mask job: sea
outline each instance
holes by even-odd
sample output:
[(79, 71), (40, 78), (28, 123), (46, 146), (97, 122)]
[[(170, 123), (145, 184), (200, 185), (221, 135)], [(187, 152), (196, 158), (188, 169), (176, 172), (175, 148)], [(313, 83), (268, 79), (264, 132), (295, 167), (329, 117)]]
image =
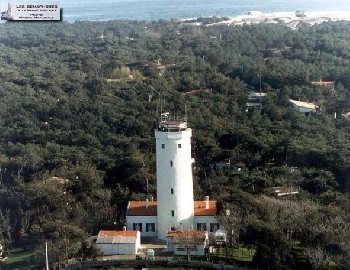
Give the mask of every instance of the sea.
[(350, 0), (101, 0), (97, 1), (91, 0), (58, 0), (62, 8), (62, 19), (67, 22), (84, 21), (130, 20), (163, 20), (175, 19), (179, 20), (209, 17), (228, 17), (232, 18), (241, 15), (245, 15), (250, 11), (259, 11), (264, 13), (279, 12), (294, 12), (298, 10), (302, 10), (306, 12), (330, 11), (335, 12), (340, 12), (348, 11), (350, 15)]

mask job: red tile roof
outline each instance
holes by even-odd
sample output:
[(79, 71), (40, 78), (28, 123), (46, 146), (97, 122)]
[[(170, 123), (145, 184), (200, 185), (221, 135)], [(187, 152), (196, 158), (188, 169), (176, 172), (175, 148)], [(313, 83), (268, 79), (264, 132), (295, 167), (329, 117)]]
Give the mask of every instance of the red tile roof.
[(127, 216), (157, 216), (157, 202), (153, 201), (149, 201), (146, 205), (146, 201), (130, 201), (129, 204), (127, 212)]
[[(149, 201), (148, 204), (147, 208), (146, 206), (146, 202), (144, 201), (130, 201), (128, 207), (127, 216), (157, 216), (157, 202), (155, 201)], [(195, 201), (194, 204), (194, 215), (197, 216), (215, 216), (217, 213), (217, 202), (215, 201), (209, 201), (209, 207), (207, 210), (206, 205), (206, 201)]]
[(107, 230), (101, 230), (98, 235), (100, 237), (109, 237), (126, 236), (132, 236), (136, 237), (137, 235), (137, 231), (125, 231)]
[(334, 90), (335, 82), (333, 81), (312, 81), (311, 83), (314, 85), (323, 86), (328, 88)]
[(215, 216), (217, 213), (217, 202), (215, 201), (209, 201), (209, 207), (207, 210), (206, 205), (206, 201), (195, 201), (194, 204), (194, 215), (197, 216)]
[(136, 231), (121, 231), (105, 230), (101, 230), (98, 235), (96, 241), (97, 244), (136, 244), (138, 243), (140, 234)]
[[(204, 242), (207, 238), (207, 233), (204, 231), (168, 231), (166, 236), (167, 236), (170, 241), (174, 244), (186, 245), (187, 240), (188, 241), (191, 241), (191, 245), (193, 242), (192, 242), (193, 240), (195, 244), (200, 245), (204, 243)], [(184, 242), (185, 240), (185, 244)]]

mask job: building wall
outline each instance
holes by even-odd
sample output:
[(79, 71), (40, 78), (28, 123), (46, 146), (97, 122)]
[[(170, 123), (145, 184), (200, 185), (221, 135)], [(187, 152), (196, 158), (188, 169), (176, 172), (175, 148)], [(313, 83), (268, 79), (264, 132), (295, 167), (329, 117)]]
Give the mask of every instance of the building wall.
[[(153, 216), (126, 216), (126, 222), (127, 230), (138, 230), (134, 226), (134, 224), (142, 224), (139, 229), (143, 237), (156, 237), (158, 234), (158, 224), (157, 217)], [(222, 225), (220, 225), (218, 220), (213, 216), (194, 216), (193, 223), (189, 227), (181, 226), (177, 229), (183, 230), (184, 229), (189, 229), (198, 230), (198, 224), (204, 225), (203, 229), (209, 233), (214, 233), (218, 229), (224, 229)], [(146, 223), (152, 223), (155, 227), (153, 232), (150, 228)], [(146, 230), (148, 226), (148, 231)]]
[[(221, 226), (220, 228), (219, 221), (213, 216), (195, 216), (194, 218), (194, 222), (193, 229), (196, 230), (204, 230), (208, 232), (209, 233), (216, 233), (214, 232), (218, 229), (220, 229), (224, 228)], [(198, 224), (201, 224), (202, 229), (198, 228)], [(203, 224), (205, 224), (205, 227), (203, 227)]]
[[(156, 237), (157, 235), (158, 228), (157, 217), (155, 216), (126, 216), (126, 222), (127, 230), (137, 230), (137, 228), (134, 228), (134, 224), (142, 224), (139, 229), (139, 230), (143, 237)], [(146, 224), (154, 224), (154, 230), (153, 232), (153, 227)]]
[[(197, 240), (196, 243), (190, 243), (192, 242), (190, 238), (186, 240), (187, 239), (180, 240), (180, 242), (174, 242), (174, 239), (170, 238), (167, 238), (167, 250), (174, 253), (174, 255), (185, 256), (187, 256), (187, 253), (192, 256), (203, 256), (205, 255), (205, 251), (207, 235), (206, 238), (201, 242)], [(177, 241), (179, 241), (178, 238)]]
[(137, 249), (136, 244), (123, 244), (103, 243), (96, 243), (97, 246), (103, 254), (104, 256), (117, 255), (124, 255), (135, 254), (137, 253)]
[(192, 248), (188, 250), (183, 246), (178, 244), (174, 244), (176, 245), (173, 245), (173, 249), (174, 255), (183, 256), (187, 256), (187, 252), (189, 252), (189, 255), (192, 256), (204, 256), (205, 254), (205, 246), (204, 244), (196, 245)]
[(193, 224), (194, 207), (193, 206), (193, 185), (192, 170), (191, 147), (191, 142), (192, 130), (188, 128), (184, 131), (174, 132), (168, 132), (156, 130), (155, 133), (156, 141), (157, 163), (157, 195), (158, 229), (158, 238), (165, 239), (166, 234), (172, 227), (189, 226)]

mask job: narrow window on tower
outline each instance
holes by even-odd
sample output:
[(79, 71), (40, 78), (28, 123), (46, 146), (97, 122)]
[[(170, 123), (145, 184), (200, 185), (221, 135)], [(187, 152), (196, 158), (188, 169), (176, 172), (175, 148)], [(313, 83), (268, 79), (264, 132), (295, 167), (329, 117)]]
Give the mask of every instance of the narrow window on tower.
[(171, 188), (171, 194), (174, 194), (174, 190), (175, 189)]
[(173, 167), (173, 161), (170, 161), (170, 166)]
[(173, 210), (171, 210), (171, 216), (174, 217), (175, 213), (175, 211)]
[(165, 149), (165, 144), (163, 144), (161, 145), (162, 149)]
[(181, 148), (181, 144), (178, 144), (178, 148)]

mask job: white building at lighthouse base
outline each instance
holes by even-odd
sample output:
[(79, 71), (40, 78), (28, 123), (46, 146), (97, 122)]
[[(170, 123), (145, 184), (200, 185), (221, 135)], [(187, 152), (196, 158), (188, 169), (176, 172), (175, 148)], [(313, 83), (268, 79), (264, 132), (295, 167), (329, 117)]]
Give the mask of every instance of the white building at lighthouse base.
[[(157, 237), (159, 228), (158, 228), (157, 205), (157, 201), (130, 201), (127, 208), (126, 221), (127, 230), (136, 230), (140, 231), (142, 237)], [(190, 227), (180, 224), (174, 228), (167, 228), (167, 231), (175, 230), (178, 231), (186, 231), (190, 230), (197, 231), (205, 231), (210, 234), (214, 234), (218, 230), (223, 228), (217, 219), (218, 210), (216, 201), (210, 201), (207, 196), (206, 199), (202, 201), (194, 201), (194, 214), (193, 223)], [(166, 238), (165, 234), (162, 239)]]

